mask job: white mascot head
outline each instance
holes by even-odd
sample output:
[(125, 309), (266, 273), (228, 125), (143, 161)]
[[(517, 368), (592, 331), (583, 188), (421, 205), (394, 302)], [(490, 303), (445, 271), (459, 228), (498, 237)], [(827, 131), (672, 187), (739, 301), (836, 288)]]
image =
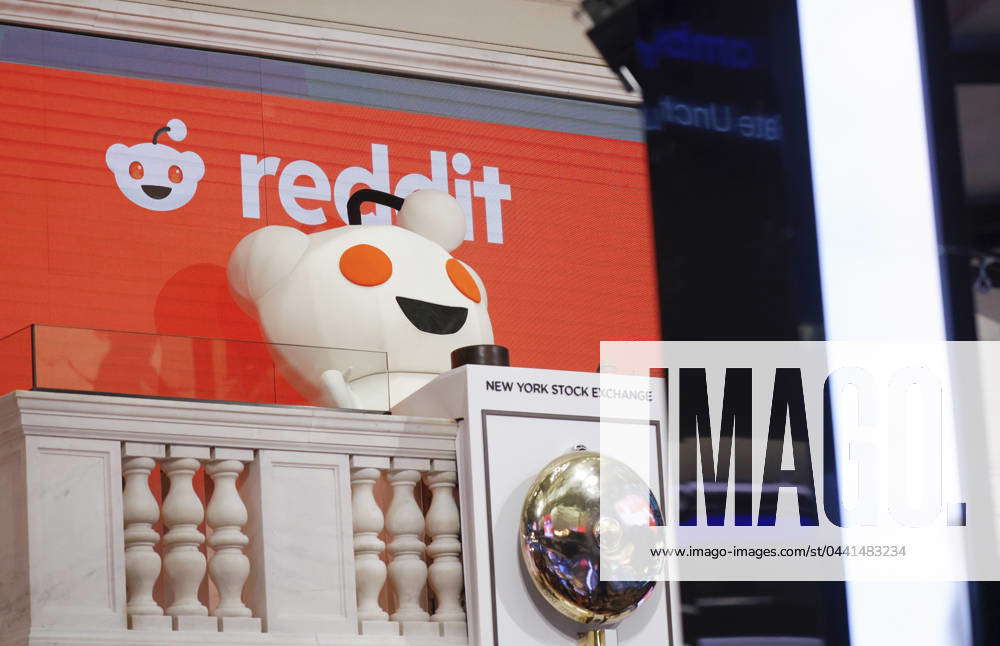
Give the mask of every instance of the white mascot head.
[[(276, 358), (283, 373), (304, 396), (319, 403), (345, 408), (384, 409), (395, 404), (448, 368), (452, 349), (494, 342), (484, 285), (476, 272), (449, 254), (464, 241), (466, 219), (457, 201), (449, 194), (430, 189), (416, 191), (404, 200), (388, 193), (366, 189), (354, 194), (348, 204), (349, 225), (310, 234), (285, 226), (267, 226), (246, 236), (233, 251), (228, 266), (228, 280), (235, 298), (244, 310), (259, 321), (266, 340), (277, 345)], [(397, 225), (360, 225), (360, 205), (367, 201), (383, 203), (398, 210)], [(358, 349), (383, 352), (366, 361), (364, 354), (316, 348)]]

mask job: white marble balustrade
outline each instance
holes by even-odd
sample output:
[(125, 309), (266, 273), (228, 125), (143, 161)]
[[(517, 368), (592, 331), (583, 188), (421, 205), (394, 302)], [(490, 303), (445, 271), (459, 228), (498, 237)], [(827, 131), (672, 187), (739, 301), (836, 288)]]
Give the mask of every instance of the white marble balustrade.
[[(455, 421), (357, 413), (318, 408), (265, 406), (18, 391), (0, 397), (0, 646), (199, 644), (269, 644), (281, 646), (306, 643), (431, 645), (467, 643), (459, 517), (455, 497)], [(156, 472), (164, 489), (158, 500), (149, 478)], [(201, 499), (197, 479), (204, 484), (209, 499)]]
[[(459, 510), (455, 498), (457, 475), (455, 461), (433, 460), (431, 469), (425, 476), (425, 481), (431, 492), (432, 499), (426, 515), (426, 527), (430, 540), (427, 552), (432, 562), (429, 568), (429, 584), (433, 591), (437, 604), (431, 620), (445, 624), (447, 630), (463, 632), (466, 615), (461, 603), (464, 579), (461, 557), (460, 526)], [(453, 623), (461, 625), (449, 627)]]
[[(352, 456), (353, 523), (359, 623), (362, 634), (390, 634), (423, 639), (440, 637), (450, 642), (463, 642), (467, 635), (466, 616), (461, 601), (464, 574), (461, 561), (460, 520), (455, 494), (457, 477), (455, 460)], [(384, 478), (392, 488), (390, 501), (384, 513), (374, 494), (374, 486)], [(388, 579), (395, 603), (392, 614), (379, 605), (380, 592)], [(420, 483), (425, 483), (430, 493), (430, 503), (421, 498)], [(391, 538), (388, 545), (378, 537), (385, 528)], [(382, 560), (384, 554), (390, 559), (388, 568)]]
[[(243, 590), (250, 573), (249, 559), (242, 551), (250, 541), (242, 531), (248, 520), (248, 512), (235, 483), (245, 465), (254, 461), (254, 450), (124, 442), (122, 448), (125, 483), (123, 490), (125, 549), (125, 571), (128, 623), (130, 629), (149, 632), (261, 632), (261, 622), (242, 601)], [(157, 463), (169, 482), (168, 491), (160, 507), (150, 487), (149, 476)], [(195, 491), (194, 476), (203, 467), (215, 487), (206, 507)], [(218, 599), (211, 613), (199, 595), (205, 582), (206, 573), (210, 574)], [(162, 575), (165, 594), (171, 601), (164, 609), (154, 600), (155, 581)], [(154, 549), (161, 537), (152, 527), (160, 519), (166, 530), (162, 538), (162, 559)], [(208, 541), (199, 528), (205, 520), (211, 535)], [(212, 549), (210, 561), (202, 551), (206, 545)]]
[[(352, 516), (353, 524), (358, 618), (363, 632), (377, 628), (372, 622), (385, 622), (390, 616), (379, 605), (379, 596), (387, 577), (387, 568), (381, 557), (387, 545), (378, 537), (384, 528), (384, 515), (375, 498), (374, 487), (390, 464), (389, 458), (379, 457), (355, 456), (351, 458), (352, 476)], [(392, 630), (388, 626), (383, 630)]]

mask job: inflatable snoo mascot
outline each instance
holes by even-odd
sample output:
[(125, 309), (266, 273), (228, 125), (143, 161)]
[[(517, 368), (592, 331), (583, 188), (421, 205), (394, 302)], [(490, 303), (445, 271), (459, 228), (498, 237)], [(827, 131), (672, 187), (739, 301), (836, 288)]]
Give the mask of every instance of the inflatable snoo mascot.
[[(457, 201), (447, 193), (430, 189), (416, 191), (405, 199), (367, 188), (354, 193), (348, 203), (348, 225), (309, 234), (288, 226), (267, 226), (245, 236), (233, 251), (228, 266), (228, 282), (239, 305), (259, 322), (266, 341), (276, 344), (273, 351), (280, 370), (299, 392), (316, 403), (343, 408), (375, 410), (389, 408), (449, 368), (451, 351), (468, 346), (493, 343), (493, 335), (484, 283), (471, 268), (450, 254), (465, 238), (466, 219)], [(399, 211), (396, 225), (362, 225), (360, 209), (364, 201), (384, 204)], [(335, 348), (377, 351), (387, 355), (344, 352)]]

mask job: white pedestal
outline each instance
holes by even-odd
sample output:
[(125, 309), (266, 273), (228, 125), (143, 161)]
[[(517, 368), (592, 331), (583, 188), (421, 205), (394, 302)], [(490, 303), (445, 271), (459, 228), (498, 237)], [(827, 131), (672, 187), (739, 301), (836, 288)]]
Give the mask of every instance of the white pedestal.
[[(463, 533), (462, 540), (470, 643), (486, 646), (574, 646), (583, 627), (560, 616), (540, 597), (522, 566), (516, 531), (524, 498), (535, 477), (548, 462), (581, 443), (593, 450), (600, 450), (600, 398), (593, 395), (600, 384), (600, 374), (470, 365), (445, 373), (392, 409), (395, 414), (461, 418), (458, 442), (458, 462)], [(679, 644), (679, 604), (676, 600), (676, 588), (660, 582), (649, 600), (617, 628), (617, 643), (623, 646), (644, 646), (648, 644)], [(660, 486), (665, 440), (659, 430), (665, 427), (663, 381), (634, 379), (637, 388), (654, 390), (649, 419), (635, 421), (637, 434), (647, 433), (651, 459), (650, 480), (659, 500), (664, 500)]]

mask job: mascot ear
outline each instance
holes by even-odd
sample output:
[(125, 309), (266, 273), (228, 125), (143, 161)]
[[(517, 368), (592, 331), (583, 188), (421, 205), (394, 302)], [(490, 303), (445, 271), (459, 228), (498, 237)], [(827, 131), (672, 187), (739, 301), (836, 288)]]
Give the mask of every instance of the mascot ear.
[(242, 239), (230, 256), (227, 273), (229, 285), (234, 298), (241, 308), (252, 316), (256, 316), (256, 302), (293, 270), (309, 246), (308, 236), (298, 229), (284, 226), (267, 226), (251, 233)]

